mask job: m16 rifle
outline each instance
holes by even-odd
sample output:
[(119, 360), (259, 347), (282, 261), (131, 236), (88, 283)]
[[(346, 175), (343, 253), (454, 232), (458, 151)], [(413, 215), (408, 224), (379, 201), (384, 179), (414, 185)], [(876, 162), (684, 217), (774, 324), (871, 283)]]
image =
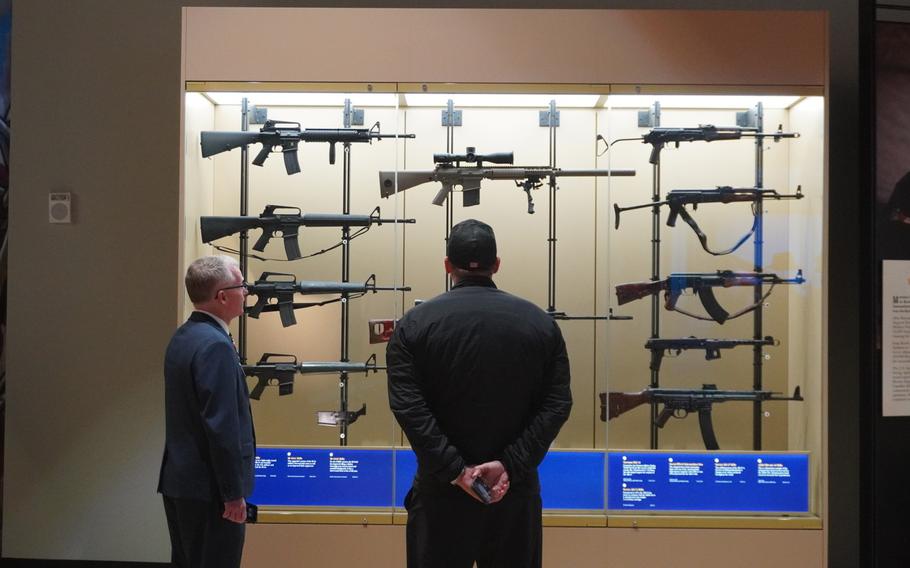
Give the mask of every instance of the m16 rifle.
[[(299, 227), (367, 227), (389, 223), (414, 223), (415, 219), (384, 219), (380, 217), (380, 210), (377, 206), (370, 215), (331, 214), (301, 214), (301, 208), (277, 205), (267, 205), (260, 216), (204, 216), (200, 218), (201, 237), (203, 242), (207, 243), (232, 234), (253, 229), (262, 229), (262, 234), (252, 247), (256, 251), (262, 252), (270, 239), (279, 235), (283, 238), (287, 259), (292, 260), (302, 258), (297, 238)], [(280, 210), (289, 210), (293, 213), (276, 213)]]
[(771, 336), (767, 336), (763, 339), (710, 339), (690, 337), (684, 338), (654, 338), (646, 340), (645, 347), (651, 351), (650, 371), (659, 371), (665, 354), (672, 353), (677, 356), (684, 350), (705, 350), (705, 360), (715, 360), (721, 358), (720, 349), (731, 349), (738, 346), (751, 345), (767, 345), (772, 346), (780, 343)]
[[(748, 272), (735, 272), (727, 270), (719, 270), (714, 273), (673, 273), (663, 280), (622, 284), (615, 287), (618, 306), (664, 291), (665, 293), (665, 308), (693, 318), (708, 321), (712, 320), (720, 324), (730, 319), (734, 319), (758, 308), (770, 294), (777, 284), (801, 284), (805, 282), (800, 269), (794, 278), (781, 278), (775, 274)], [(729, 313), (718, 304), (713, 292), (714, 287), (755, 286), (770, 283), (768, 291), (762, 296), (760, 300), (733, 314)], [(706, 317), (683, 310), (677, 306), (678, 299), (686, 289), (692, 289), (699, 298), (704, 308), (710, 317)]]
[[(635, 170), (607, 170), (601, 169), (573, 170), (545, 167), (487, 166), (482, 162), (497, 164), (513, 164), (513, 152), (486, 154), (477, 154), (474, 147), (468, 147), (465, 154), (434, 154), (435, 169), (430, 171), (383, 171), (379, 173), (380, 183), (380, 193), (383, 198), (388, 198), (396, 192), (400, 192), (425, 183), (436, 182), (441, 183), (441, 187), (432, 201), (434, 205), (443, 205), (456, 186), (462, 187), (463, 207), (479, 205), (481, 183), (483, 179), (496, 180), (511, 180), (527, 194), (528, 214), (534, 214), (534, 203), (531, 191), (542, 187), (544, 180), (549, 180), (553, 184), (558, 177), (584, 177), (635, 176)], [(462, 163), (476, 164), (472, 166), (462, 166)]]
[[(679, 216), (692, 228), (705, 251), (716, 256), (729, 254), (735, 251), (755, 232), (758, 219), (756, 207), (761, 200), (768, 199), (778, 200), (789, 199), (800, 199), (804, 197), (799, 186), (794, 194), (781, 194), (772, 189), (754, 188), (735, 188), (728, 186), (721, 186), (714, 189), (679, 189), (668, 192), (665, 200), (625, 207), (614, 204), (615, 228), (619, 229), (620, 212), (646, 208), (654, 208), (667, 205), (670, 210), (666, 224), (674, 228)], [(753, 224), (751, 230), (737, 241), (731, 248), (721, 251), (715, 251), (708, 247), (707, 237), (686, 209), (686, 205), (691, 205), (695, 211), (700, 203), (720, 203), (725, 204), (734, 202), (749, 202), (753, 204)]]
[(298, 362), (296, 356), (288, 354), (265, 353), (255, 365), (242, 365), (245, 375), (257, 378), (258, 382), (250, 393), (250, 399), (259, 400), (266, 386), (278, 386), (279, 396), (292, 394), (295, 374), (322, 374), (343, 373), (376, 372), (387, 368), (377, 365), (375, 353), (363, 363), (326, 361), (322, 362)]
[(246, 314), (253, 318), (258, 318), (262, 312), (279, 312), (282, 325), (286, 327), (296, 324), (294, 310), (323, 305), (340, 300), (338, 298), (321, 302), (303, 303), (295, 303), (293, 299), (295, 294), (308, 295), (335, 294), (353, 294), (347, 298), (359, 297), (369, 292), (375, 293), (379, 291), (410, 291), (411, 287), (377, 287), (375, 274), (370, 275), (364, 282), (308, 281), (297, 281), (294, 274), (264, 272), (255, 283), (247, 286), (248, 294), (258, 296), (255, 304), (246, 308)]
[(269, 154), (277, 148), (282, 152), (287, 173), (292, 174), (300, 172), (297, 151), (300, 142), (329, 142), (329, 162), (334, 165), (336, 156), (335, 147), (337, 143), (347, 144), (354, 143), (372, 143), (373, 139), (396, 138), (414, 138), (415, 134), (380, 134), (380, 122), (375, 123), (370, 129), (356, 129), (352, 128), (334, 129), (312, 128), (301, 129), (300, 123), (275, 120), (267, 120), (259, 132), (239, 131), (201, 131), (201, 142), (202, 156), (205, 158), (249, 144), (258, 143), (263, 146), (253, 161), (253, 165), (262, 166)]
[(662, 428), (671, 417), (681, 419), (693, 412), (698, 412), (700, 430), (706, 449), (711, 450), (719, 449), (712, 422), (712, 408), (714, 404), (732, 401), (802, 401), (799, 387), (796, 387), (792, 396), (787, 397), (771, 391), (757, 390), (750, 391), (718, 390), (714, 384), (704, 384), (701, 389), (647, 388), (638, 392), (612, 392), (599, 394), (601, 407), (600, 417), (602, 421), (615, 418), (641, 405), (652, 403), (664, 404), (654, 423), (658, 427)]

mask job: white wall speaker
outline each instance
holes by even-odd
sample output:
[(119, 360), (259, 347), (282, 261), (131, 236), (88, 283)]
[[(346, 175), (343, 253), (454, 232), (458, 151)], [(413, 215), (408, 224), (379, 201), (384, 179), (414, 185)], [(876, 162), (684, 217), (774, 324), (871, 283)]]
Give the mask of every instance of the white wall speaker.
[(72, 209), (72, 200), (70, 192), (49, 193), (49, 223), (71, 223)]

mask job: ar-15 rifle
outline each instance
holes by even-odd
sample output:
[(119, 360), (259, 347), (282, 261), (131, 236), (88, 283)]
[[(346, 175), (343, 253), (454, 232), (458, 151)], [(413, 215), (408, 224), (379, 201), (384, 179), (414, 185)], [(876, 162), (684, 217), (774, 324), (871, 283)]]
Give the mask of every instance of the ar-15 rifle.
[(323, 305), (337, 301), (338, 299), (309, 303), (296, 303), (292, 300), (295, 294), (307, 295), (328, 294), (353, 294), (358, 297), (369, 292), (388, 291), (410, 291), (411, 287), (377, 287), (375, 274), (371, 275), (363, 282), (309, 281), (297, 281), (294, 274), (264, 272), (256, 282), (247, 287), (249, 294), (258, 296), (255, 304), (246, 308), (246, 314), (255, 319), (263, 312), (279, 312), (282, 325), (286, 327), (296, 324), (294, 310)]
[[(795, 277), (786, 279), (770, 273), (738, 272), (720, 270), (715, 273), (672, 273), (665, 280), (622, 284), (616, 287), (617, 303), (620, 305), (658, 293), (663, 290), (665, 294), (665, 308), (697, 319), (716, 322), (722, 324), (729, 319), (734, 319), (759, 307), (777, 284), (801, 284), (805, 282), (800, 269)], [(772, 285), (759, 301), (731, 315), (718, 304), (713, 292), (713, 287), (756, 286), (763, 284)], [(692, 289), (698, 296), (710, 319), (687, 311), (677, 308), (677, 301), (685, 289)]]
[(719, 449), (713, 427), (711, 411), (713, 404), (731, 401), (802, 401), (799, 387), (796, 387), (792, 397), (778, 396), (782, 393), (761, 390), (753, 391), (718, 390), (714, 384), (704, 384), (702, 389), (649, 388), (633, 393), (618, 392), (600, 393), (601, 412), (600, 417), (603, 422), (614, 418), (643, 404), (654, 403), (664, 404), (654, 423), (661, 429), (671, 417), (680, 419), (685, 418), (690, 412), (698, 412), (701, 433), (706, 449), (711, 450)]
[[(397, 191), (401, 192), (424, 183), (437, 182), (443, 184), (431, 203), (442, 206), (456, 185), (462, 187), (463, 207), (479, 205), (481, 183), (482, 179), (499, 180), (514, 180), (517, 187), (521, 188), (527, 194), (528, 214), (534, 214), (534, 204), (531, 190), (540, 188), (545, 178), (554, 183), (557, 177), (580, 177), (635, 176), (635, 170), (608, 170), (600, 169), (578, 170), (568, 170), (546, 167), (484, 166), (483, 162), (499, 164), (513, 164), (513, 152), (486, 154), (478, 154), (473, 147), (468, 147), (466, 154), (434, 154), (435, 169), (431, 171), (384, 171), (379, 173), (381, 197), (387, 198)], [(462, 162), (477, 164), (474, 166), (461, 166)]]
[[(302, 226), (311, 227), (369, 227), (374, 224), (381, 225), (385, 223), (414, 223), (415, 219), (384, 219), (380, 217), (380, 208), (376, 207), (371, 215), (329, 214), (301, 214), (301, 208), (277, 205), (267, 205), (260, 216), (204, 216), (200, 218), (202, 242), (207, 243), (232, 234), (252, 229), (262, 229), (262, 234), (253, 246), (254, 250), (262, 252), (270, 239), (279, 235), (283, 237), (286, 254), (289, 261), (301, 258), (298, 240), (298, 228)], [(289, 210), (295, 212), (290, 214), (275, 213), (279, 210)]]
[(654, 128), (641, 138), (643, 143), (652, 145), (652, 150), (649, 159), (650, 164), (658, 164), (661, 151), (667, 143), (673, 143), (677, 148), (680, 142), (728, 140), (740, 139), (744, 136), (749, 137), (772, 137), (776, 143), (783, 138), (794, 138), (799, 137), (798, 133), (783, 132), (781, 125), (776, 132), (758, 132), (756, 127), (719, 127), (712, 125), (700, 125), (695, 128), (670, 128), (660, 127)]
[(649, 368), (653, 371), (659, 371), (664, 355), (672, 352), (677, 356), (684, 350), (705, 350), (705, 360), (715, 360), (721, 358), (720, 349), (731, 349), (738, 346), (751, 345), (776, 345), (780, 343), (771, 336), (767, 336), (763, 339), (709, 339), (692, 337), (684, 338), (653, 338), (646, 341), (645, 348), (651, 350), (651, 360)]
[[(619, 229), (620, 213), (626, 211), (668, 205), (670, 210), (666, 224), (671, 227), (675, 227), (677, 218), (681, 217), (694, 231), (705, 251), (716, 256), (730, 254), (739, 248), (755, 231), (758, 217), (756, 207), (759, 201), (766, 199), (780, 200), (785, 199), (799, 199), (804, 198), (799, 185), (795, 194), (781, 194), (772, 189), (754, 188), (735, 188), (728, 186), (720, 186), (715, 189), (679, 189), (668, 192), (664, 201), (660, 201), (627, 207), (620, 207), (614, 203), (615, 221), (615, 228)], [(723, 251), (715, 251), (708, 247), (707, 238), (694, 219), (684, 207), (691, 204), (694, 211), (701, 203), (721, 203), (725, 204), (735, 202), (751, 202), (753, 206), (753, 215), (755, 220), (750, 231), (738, 240), (734, 246)]]
[[(363, 363), (330, 361), (324, 362), (304, 362), (298, 363), (296, 356), (288, 354), (265, 353), (255, 365), (241, 365), (246, 376), (255, 377), (259, 380), (249, 395), (254, 401), (259, 399), (266, 386), (277, 385), (279, 389), (279, 396), (292, 394), (295, 374), (328, 374), (342, 372), (346, 373), (375, 372), (386, 369), (386, 367), (377, 365), (375, 353)], [(277, 362), (273, 359), (283, 359)]]
[(282, 153), (287, 173), (292, 174), (300, 172), (297, 151), (300, 142), (326, 142), (330, 144), (329, 153), (329, 164), (335, 164), (335, 143), (372, 143), (373, 139), (394, 138), (414, 138), (415, 134), (380, 134), (380, 122), (375, 123), (370, 129), (355, 129), (351, 128), (337, 129), (310, 128), (302, 129), (300, 123), (275, 120), (267, 120), (259, 132), (239, 131), (201, 131), (201, 140), (202, 156), (206, 158), (247, 144), (260, 143), (262, 148), (253, 161), (253, 165), (262, 166), (271, 151), (278, 147)]

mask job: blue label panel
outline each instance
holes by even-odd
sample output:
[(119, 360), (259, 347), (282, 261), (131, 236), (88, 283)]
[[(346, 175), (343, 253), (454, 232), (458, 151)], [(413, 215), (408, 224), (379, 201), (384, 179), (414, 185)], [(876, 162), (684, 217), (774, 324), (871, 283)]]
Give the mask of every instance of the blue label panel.
[(807, 454), (710, 453), (632, 452), (608, 452), (608, 508), (612, 510), (645, 511), (749, 512), (807, 513), (809, 509), (808, 474), (809, 460)]
[(360, 507), (389, 507), (392, 502), (392, 449), (382, 449), (310, 448), (304, 449), (282, 448), (258, 448), (255, 463), (255, 491), (250, 501), (259, 505)]
[[(541, 486), (541, 495), (544, 509), (573, 510), (589, 510), (604, 509), (604, 451), (587, 452), (551, 450), (538, 468)], [(396, 450), (396, 507), (404, 507), (404, 498), (411, 486), (417, 467), (415, 454), (410, 449)]]

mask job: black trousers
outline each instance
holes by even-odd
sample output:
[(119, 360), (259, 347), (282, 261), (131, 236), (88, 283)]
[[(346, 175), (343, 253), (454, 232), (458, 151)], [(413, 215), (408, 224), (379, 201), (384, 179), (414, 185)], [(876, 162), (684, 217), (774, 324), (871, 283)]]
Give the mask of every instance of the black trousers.
[(245, 525), (232, 522), (222, 518), (223, 504), (216, 501), (204, 501), (174, 498), (163, 496), (172, 547), (172, 565), (181, 568), (239, 568), (245, 536)]
[(431, 493), (412, 487), (404, 501), (408, 512), (407, 529), (407, 568), (471, 568), (476, 561), (478, 568), (540, 568), (542, 564), (542, 506), (539, 494), (527, 495), (508, 493), (501, 502), (490, 505), (485, 505), (473, 499), (456, 486), (437, 491), (435, 487)]

